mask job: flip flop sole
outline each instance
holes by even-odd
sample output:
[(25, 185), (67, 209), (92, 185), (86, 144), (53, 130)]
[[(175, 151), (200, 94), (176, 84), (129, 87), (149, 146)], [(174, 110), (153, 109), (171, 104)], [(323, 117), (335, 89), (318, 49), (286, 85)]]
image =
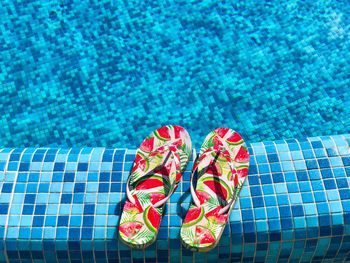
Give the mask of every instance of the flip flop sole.
[[(156, 239), (161, 221), (164, 207), (154, 208), (153, 205), (164, 198), (168, 189), (167, 185), (168, 181), (162, 180), (164, 170), (159, 169), (154, 174), (142, 180), (142, 175), (132, 191), (132, 195), (136, 201), (133, 203), (128, 199), (124, 206), (119, 225), (119, 237), (122, 242), (131, 247), (139, 249), (145, 248), (153, 243)], [(191, 145), (191, 141), (188, 132), (183, 128), (179, 126), (164, 126), (157, 129), (144, 139), (136, 153), (133, 168), (142, 166), (144, 170), (152, 168), (153, 163), (148, 163), (147, 159), (154, 150), (173, 142), (183, 151), (179, 151), (180, 163), (180, 172), (182, 173), (185, 169), (192, 152)], [(181, 178), (176, 177), (176, 183)]]
[[(187, 216), (192, 216), (196, 220), (196, 224), (192, 224), (184, 223), (181, 228), (180, 235), (182, 243), (185, 247), (193, 251), (206, 252), (214, 248), (218, 243), (221, 237), (234, 205), (233, 202), (226, 214), (220, 215), (219, 212), (223, 206), (222, 201), (229, 200), (232, 198), (237, 198), (240, 190), (248, 173), (249, 163), (249, 155), (243, 139), (238, 133), (231, 129), (227, 128), (218, 128), (207, 135), (201, 147), (198, 160), (201, 159), (198, 165), (198, 171), (204, 168), (205, 173), (200, 175), (197, 182), (196, 190), (196, 194), (202, 206), (191, 205), (189, 211), (195, 211), (189, 215), (187, 214), (185, 220), (192, 222)], [(233, 156), (230, 155), (236, 172), (232, 174), (233, 173), (226, 159), (218, 157), (214, 165), (207, 167), (210, 163), (200, 157), (209, 149), (219, 145), (223, 145), (222, 140), (226, 141), (225, 145)], [(204, 216), (197, 220), (199, 212), (195, 210), (204, 211)]]

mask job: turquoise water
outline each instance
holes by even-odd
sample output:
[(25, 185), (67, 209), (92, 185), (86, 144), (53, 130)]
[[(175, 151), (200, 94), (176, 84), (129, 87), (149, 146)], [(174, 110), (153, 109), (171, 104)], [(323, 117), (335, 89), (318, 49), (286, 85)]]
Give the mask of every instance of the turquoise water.
[(102, 0), (79, 1), (75, 0), (47, 1), (5, 1), (0, 3), (2, 18), (0, 25), (0, 146), (22, 147), (29, 146), (78, 146), (136, 147), (149, 132), (163, 124), (180, 124), (190, 132), (194, 145), (198, 147), (208, 132), (219, 126), (227, 126), (237, 130), (250, 142), (287, 138), (347, 133), (350, 116), (350, 16), (350, 6), (347, 1), (173, 1), (132, 1)]

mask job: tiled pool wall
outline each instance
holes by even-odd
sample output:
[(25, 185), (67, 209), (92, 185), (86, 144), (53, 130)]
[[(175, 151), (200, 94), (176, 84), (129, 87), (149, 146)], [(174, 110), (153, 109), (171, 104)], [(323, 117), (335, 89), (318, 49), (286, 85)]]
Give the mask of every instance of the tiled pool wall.
[(143, 250), (130, 249), (119, 241), (116, 232), (122, 205), (125, 199), (125, 183), (129, 174), (136, 150), (124, 149), (87, 148), (57, 149), (50, 148), (0, 149), (0, 177), (1, 181), (0, 208), (0, 261), (23, 262), (165, 262), (230, 262), (273, 262), (350, 261), (350, 152), (349, 147), (350, 135), (333, 136), (308, 138), (299, 140), (294, 139), (250, 144), (251, 164), (248, 178), (232, 213), (219, 245), (209, 253), (194, 253), (182, 247), (179, 238), (179, 229), (186, 210), (190, 204), (189, 183), (193, 157), (178, 188), (167, 205), (156, 243)]

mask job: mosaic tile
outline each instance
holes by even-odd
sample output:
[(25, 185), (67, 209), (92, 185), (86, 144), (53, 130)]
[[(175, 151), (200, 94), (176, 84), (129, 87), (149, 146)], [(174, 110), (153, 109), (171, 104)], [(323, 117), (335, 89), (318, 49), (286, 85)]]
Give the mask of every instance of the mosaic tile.
[[(135, 149), (149, 132), (164, 124), (178, 124), (187, 128), (197, 149), (207, 133), (219, 126), (227, 126), (236, 129), (251, 142), (322, 135), (341, 134), (347, 132), (350, 115), (349, 41), (350, 9), (347, 1), (258, 1), (182, 1), (119, 1), (115, 0), (85, 1), (72, 0), (20, 1), (3, 0), (0, 7), (2, 22), (0, 26), (0, 128), (1, 147), (69, 147), (102, 146)], [(338, 141), (323, 137), (323, 146), (315, 139), (313, 147), (325, 147), (326, 151), (301, 154), (333, 154), (332, 149)], [(278, 152), (285, 146), (293, 152), (304, 146), (293, 143), (289, 145), (276, 144)], [(270, 147), (258, 146), (265, 152), (274, 151)], [(350, 151), (344, 147), (337, 149), (345, 153)], [(17, 169), (14, 162), (10, 169)]]
[[(135, 154), (134, 150), (95, 148), (56, 149), (52, 148), (0, 149), (0, 159), (4, 162), (3, 177), (0, 197), (0, 231), (1, 241), (0, 260), (27, 262), (41, 261), (46, 262), (106, 261), (119, 262), (166, 262), (181, 258), (183, 262), (222, 261), (262, 262), (307, 261), (345, 261), (349, 260), (350, 238), (350, 203), (349, 176), (345, 170), (350, 159), (350, 153), (338, 149), (348, 146), (348, 135), (333, 136), (310, 138), (303, 141), (293, 140), (249, 144), (249, 150), (253, 153), (251, 167), (248, 178), (232, 213), (228, 224), (217, 248), (205, 254), (194, 253), (182, 247), (179, 238), (179, 229), (184, 215), (190, 203), (189, 189), (190, 171), (192, 163), (188, 166), (177, 191), (170, 199), (162, 222), (156, 243), (144, 250), (132, 250), (119, 241), (116, 233), (121, 211), (121, 204), (125, 199), (124, 188)], [(332, 156), (313, 156), (310, 161), (301, 152), (321, 150), (333, 146)], [(285, 170), (283, 163), (295, 161), (290, 168)], [(300, 167), (294, 163), (302, 160), (307, 165)], [(33, 167), (32, 163), (41, 163), (40, 168)], [(93, 170), (89, 170), (93, 163), (97, 164)]]

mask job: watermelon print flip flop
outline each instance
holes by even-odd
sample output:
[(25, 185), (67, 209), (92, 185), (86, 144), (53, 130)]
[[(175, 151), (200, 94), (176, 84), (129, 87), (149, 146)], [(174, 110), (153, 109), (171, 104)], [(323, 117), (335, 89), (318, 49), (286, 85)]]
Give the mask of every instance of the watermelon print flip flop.
[(192, 152), (191, 140), (187, 131), (183, 128), (179, 126), (164, 126), (151, 133), (142, 143), (140, 147), (137, 151), (132, 170), (126, 185), (127, 200), (124, 206), (119, 226), (119, 233), (120, 239), (130, 247), (143, 249), (155, 241), (161, 221), (163, 209), (165, 203), (176, 189)]
[[(241, 189), (248, 172), (249, 162), (249, 154), (243, 139), (238, 133), (231, 129), (227, 128), (219, 128), (209, 133), (201, 147), (200, 152), (192, 171), (191, 182), (191, 193), (193, 201), (184, 219), (180, 235), (184, 246), (193, 251), (207, 252), (216, 246), (220, 239), (232, 209)], [(196, 177), (196, 187), (194, 183)]]

